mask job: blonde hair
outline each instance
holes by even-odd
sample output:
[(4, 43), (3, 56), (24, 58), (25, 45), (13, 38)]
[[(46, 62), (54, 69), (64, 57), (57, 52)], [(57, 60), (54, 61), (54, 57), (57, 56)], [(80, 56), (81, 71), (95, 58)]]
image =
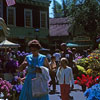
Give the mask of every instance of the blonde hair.
[(62, 59), (61, 57), (61, 64), (63, 61), (65, 65), (68, 65), (69, 63), (67, 58), (63, 57)]

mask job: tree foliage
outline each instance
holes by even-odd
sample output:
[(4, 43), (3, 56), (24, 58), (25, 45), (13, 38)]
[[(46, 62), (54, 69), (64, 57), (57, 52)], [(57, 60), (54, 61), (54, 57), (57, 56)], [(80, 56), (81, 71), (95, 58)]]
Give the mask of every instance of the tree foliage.
[(62, 15), (62, 6), (58, 1), (54, 0), (53, 1), (53, 7), (54, 17), (61, 17)]
[(83, 26), (83, 27), (85, 31), (85, 32), (90, 34), (90, 33), (94, 35), (97, 35), (93, 33), (97, 33), (98, 31), (98, 29), (100, 25), (100, 1), (98, 0), (74, 0), (71, 5), (69, 11), (69, 15), (72, 19), (73, 17), (73, 22), (72, 24), (79, 26)]
[(63, 16), (60, 17), (68, 17), (72, 19), (71, 22), (71, 30), (73, 30), (73, 34), (76, 32), (74, 31), (80, 28), (80, 27), (84, 30), (80, 30), (84, 32), (83, 33), (93, 37), (97, 37), (96, 36), (100, 31), (100, 0), (62, 0), (62, 4), (60, 8), (60, 11), (63, 11), (59, 13)]

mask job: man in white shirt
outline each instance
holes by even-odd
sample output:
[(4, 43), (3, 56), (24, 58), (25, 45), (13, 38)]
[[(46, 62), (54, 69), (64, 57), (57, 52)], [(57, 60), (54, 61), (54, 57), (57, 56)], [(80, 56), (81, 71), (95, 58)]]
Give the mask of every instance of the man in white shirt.
[(56, 60), (57, 67), (58, 69), (60, 58), (61, 58), (61, 54), (58, 52), (61, 50), (57, 49), (56, 49), (54, 54), (52, 55), (55, 56)]

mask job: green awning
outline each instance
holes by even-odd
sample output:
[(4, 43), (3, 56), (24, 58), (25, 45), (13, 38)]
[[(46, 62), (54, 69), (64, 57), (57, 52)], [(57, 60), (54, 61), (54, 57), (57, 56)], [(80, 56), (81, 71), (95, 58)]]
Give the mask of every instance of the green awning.
[(79, 44), (71, 43), (67, 43), (67, 46), (70, 47), (77, 47), (78, 45)]
[(73, 43), (69, 43), (71, 42), (65, 44), (69, 47), (92, 47), (93, 45), (93, 43), (89, 42), (85, 42)]

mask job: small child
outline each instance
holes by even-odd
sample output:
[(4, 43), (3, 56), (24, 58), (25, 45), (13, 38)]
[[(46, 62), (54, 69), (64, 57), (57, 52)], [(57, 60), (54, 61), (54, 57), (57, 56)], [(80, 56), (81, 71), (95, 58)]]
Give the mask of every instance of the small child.
[(68, 62), (67, 58), (63, 58), (65, 57), (61, 58), (61, 64), (57, 71), (57, 78), (59, 82), (60, 85), (61, 95), (62, 100), (69, 100), (70, 84), (70, 80), (72, 83), (72, 90), (74, 87), (74, 80), (73, 75), (72, 68), (68, 66)]

